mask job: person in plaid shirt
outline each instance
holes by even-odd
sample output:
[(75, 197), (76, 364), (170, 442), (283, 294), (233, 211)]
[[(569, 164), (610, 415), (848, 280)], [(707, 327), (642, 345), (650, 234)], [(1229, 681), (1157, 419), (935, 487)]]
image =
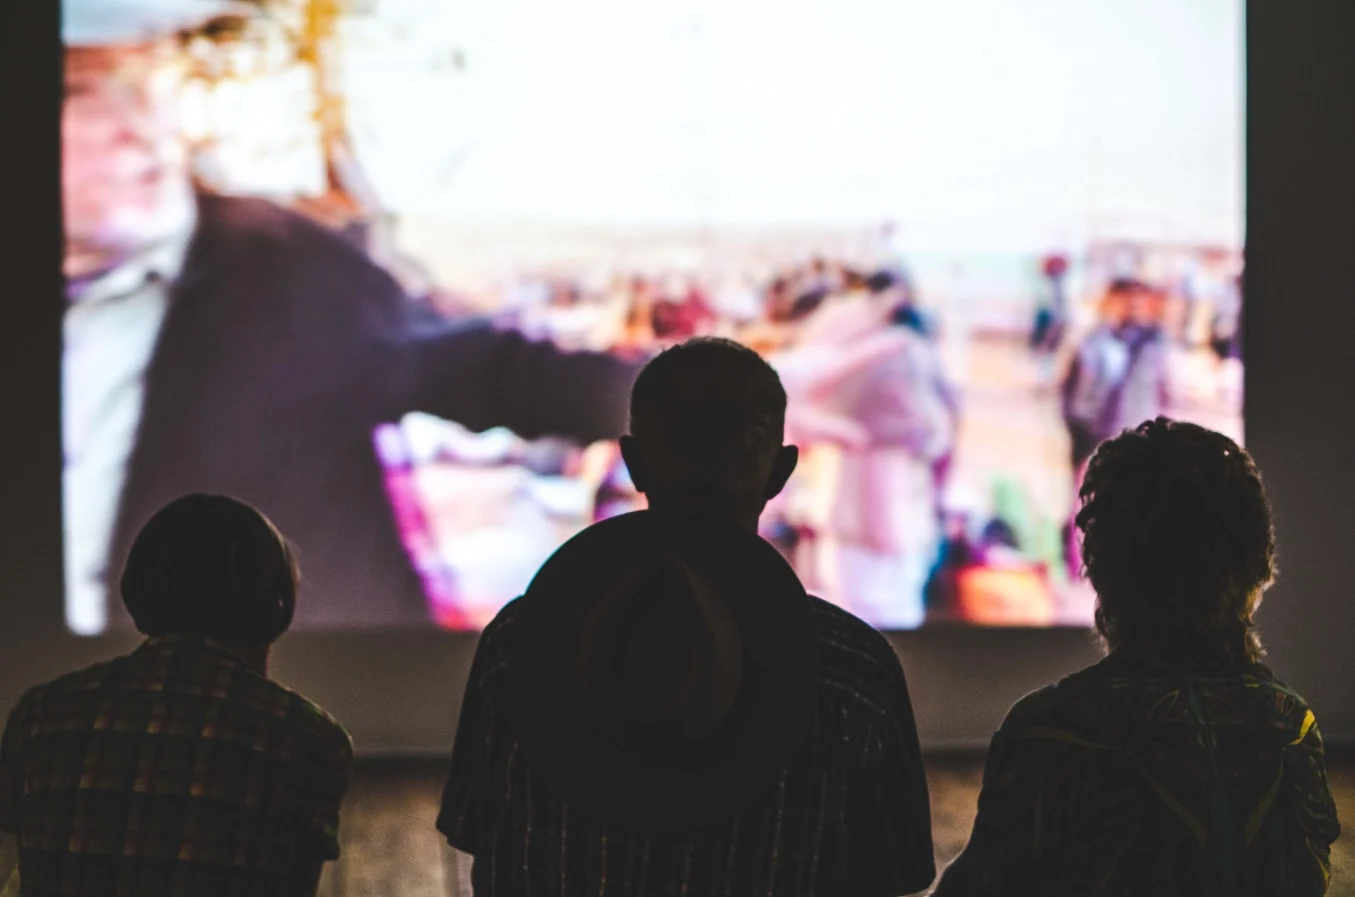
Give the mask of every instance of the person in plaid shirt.
[(344, 729), (315, 704), (267, 678), (269, 647), (291, 625), (298, 575), (291, 548), (262, 513), (224, 496), (194, 495), (176, 500), (153, 517), (132, 545), (121, 582), (122, 598), (146, 641), (130, 654), (28, 690), (10, 714), (0, 749), (0, 829), (17, 834), (22, 892), (27, 897), (182, 897), (314, 895), (324, 861), (337, 859), (339, 810), (350, 776), (353, 747)]
[(787, 398), (776, 372), (752, 351), (727, 340), (695, 339), (661, 354), (640, 374), (631, 394), (631, 433), (620, 446), (635, 484), (651, 508), (601, 521), (570, 540), (543, 566), (524, 595), (509, 604), (483, 632), (467, 684), (438, 826), (453, 848), (472, 855), (474, 892), (482, 897), (555, 894), (567, 897), (721, 895), (882, 897), (922, 891), (935, 876), (928, 793), (907, 685), (898, 657), (884, 637), (850, 614), (807, 594), (790, 565), (755, 532), (762, 508), (784, 485), (798, 460), (795, 447), (782, 445)]

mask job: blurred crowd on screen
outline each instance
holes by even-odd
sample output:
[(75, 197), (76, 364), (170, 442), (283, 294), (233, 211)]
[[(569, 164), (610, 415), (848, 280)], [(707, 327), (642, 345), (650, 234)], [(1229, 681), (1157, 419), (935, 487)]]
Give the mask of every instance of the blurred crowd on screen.
[[(562, 345), (641, 357), (696, 335), (731, 336), (765, 354), (788, 383), (787, 437), (805, 451), (802, 467), (763, 518), (763, 534), (784, 552), (812, 589), (882, 627), (905, 628), (940, 622), (1016, 625), (1082, 624), (1090, 609), (1067, 598), (1078, 593), (1080, 560), (1068, 523), (1082, 469), (1096, 443), (1137, 421), (1181, 409), (1230, 413), (1240, 403), (1240, 270), (1236, 257), (1214, 249), (1115, 244), (1093, 247), (1076, 257), (1060, 253), (1032, 258), (1026, 333), (966, 333), (971, 352), (988, 352), (994, 343), (1017, 348), (1032, 373), (1023, 400), (1058, 408), (1069, 448), (1063, 466), (1067, 498), (1063, 519), (1043, 520), (1019, 464), (991, 483), (955, 470), (966, 434), (967, 372), (954, 370), (944, 304), (928, 300), (899, 253), (876, 252), (874, 263), (820, 256), (776, 266), (756, 277), (626, 274), (602, 277), (556, 274), (514, 278), (486, 303), (501, 324)], [(443, 422), (417, 419), (404, 422), (429, 534), (409, 536), (456, 570), (448, 575), (452, 625), (472, 625), (491, 616), (523, 575), (566, 536), (590, 522), (643, 506), (614, 447), (525, 443), (506, 433), (471, 434)], [(892, 350), (856, 364), (849, 360), (872, 335), (897, 333)], [(794, 388), (798, 378), (813, 377), (829, 356), (842, 360), (846, 370), (817, 383), (811, 396)], [(486, 514), (468, 513), (467, 490), (482, 493)], [(1016, 426), (1047, 426), (1032, 416)]]

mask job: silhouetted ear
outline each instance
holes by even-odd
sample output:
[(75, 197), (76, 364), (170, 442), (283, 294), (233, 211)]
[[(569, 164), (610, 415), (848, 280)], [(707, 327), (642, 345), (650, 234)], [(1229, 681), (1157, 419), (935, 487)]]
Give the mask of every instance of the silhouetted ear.
[(646, 493), (648, 478), (642, 456), (642, 451), (633, 436), (627, 435), (620, 437), (619, 444), (622, 457), (634, 486), (639, 493)]
[(798, 464), (799, 452), (798, 447), (794, 445), (784, 445), (778, 449), (767, 484), (764, 499), (769, 501), (781, 492)]

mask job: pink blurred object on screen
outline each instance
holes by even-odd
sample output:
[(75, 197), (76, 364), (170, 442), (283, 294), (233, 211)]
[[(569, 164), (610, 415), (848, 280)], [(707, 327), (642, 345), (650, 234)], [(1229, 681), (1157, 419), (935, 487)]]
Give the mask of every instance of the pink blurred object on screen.
[(376, 428), (373, 437), (378, 458), (383, 468), (387, 493), (401, 538), (412, 563), (422, 582), (431, 618), (441, 628), (460, 630), (476, 628), (476, 621), (470, 620), (458, 602), (455, 574), (440, 556), (435, 535), (419, 498), (415, 481), (415, 466), (407, 439), (399, 424), (386, 423)]

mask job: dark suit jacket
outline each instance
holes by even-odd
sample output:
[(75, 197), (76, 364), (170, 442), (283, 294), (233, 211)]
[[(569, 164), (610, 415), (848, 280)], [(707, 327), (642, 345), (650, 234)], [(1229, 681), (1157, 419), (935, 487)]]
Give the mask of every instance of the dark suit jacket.
[(420, 586), (396, 529), (371, 437), (374, 426), (417, 410), (455, 421), (475, 431), (504, 425), (527, 439), (552, 434), (585, 443), (622, 434), (636, 365), (599, 354), (569, 353), (482, 322), (450, 321), (406, 297), (391, 277), (342, 238), (299, 216), (262, 201), (204, 197), (199, 223), (148, 368), (143, 413), (113, 536), (108, 582), (115, 625), (129, 626), (115, 587), (131, 540), (155, 511), (184, 492), (223, 492), (258, 505), (298, 547), (304, 581), (296, 617), (301, 623), (343, 626), (399, 625), (428, 619)]

